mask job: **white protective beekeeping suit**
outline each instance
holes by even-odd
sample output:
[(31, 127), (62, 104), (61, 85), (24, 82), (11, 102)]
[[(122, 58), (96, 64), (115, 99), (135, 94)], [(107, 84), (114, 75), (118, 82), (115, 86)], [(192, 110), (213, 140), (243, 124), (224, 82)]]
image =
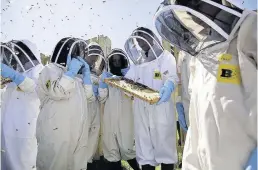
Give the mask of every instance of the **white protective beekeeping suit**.
[(105, 68), (105, 63), (103, 50), (101, 48), (97, 43), (93, 42), (89, 44), (85, 50), (85, 54), (86, 53), (85, 59), (91, 68), (91, 79), (93, 86), (93, 91), (95, 96), (95, 100), (92, 102), (88, 102), (89, 119), (88, 119), (90, 127), (89, 129), (88, 146), (88, 162), (91, 163), (95, 159), (99, 159), (99, 154), (97, 153), (98, 145), (100, 137), (100, 121), (101, 104), (98, 99), (98, 95), (99, 77), (102, 72)]
[(37, 126), (38, 153), (37, 158), (37, 168), (40, 170), (78, 170), (87, 169), (88, 147), (87, 149), (89, 127), (88, 120), (89, 115), (88, 112), (88, 102), (94, 100), (92, 85), (84, 85), (80, 75), (77, 75), (74, 79), (64, 74), (67, 70), (66, 65), (69, 63), (68, 56), (74, 57), (81, 55), (81, 51), (84, 51), (84, 41), (73, 38), (63, 38), (57, 45), (51, 59), (51, 63), (45, 66), (39, 77), (39, 82), (37, 90), (41, 103), (40, 109), (41, 109), (38, 119)]
[[(121, 160), (130, 160), (135, 158), (136, 156), (134, 142), (134, 128), (132, 106), (132, 99), (119, 89), (115, 88), (109, 85), (108, 88), (99, 88), (99, 93), (100, 101), (105, 104), (104, 108), (103, 121), (103, 149), (104, 157), (110, 162), (117, 162)], [(118, 49), (113, 49), (108, 57), (108, 71), (112, 74), (119, 76), (122, 76), (121, 69), (127, 68), (129, 64), (129, 61), (126, 55), (122, 50)], [(117, 69), (118, 72), (115, 71), (113, 62), (112, 58), (117, 56), (121, 57), (120, 58), (120, 62), (124, 61), (125, 63), (120, 65), (121, 68)], [(119, 72), (121, 73), (119, 75), (115, 74)]]
[(189, 126), (189, 114), (190, 96), (189, 88), (190, 74), (190, 65), (192, 57), (192, 56), (187, 53), (183, 51), (180, 51), (178, 55), (178, 72), (180, 73), (181, 77), (181, 101), (183, 104), (185, 116), (185, 121), (186, 119), (187, 126)]
[[(39, 112), (40, 101), (35, 90), (39, 74), (43, 68), (43, 66), (40, 61), (40, 56), (36, 48), (36, 46), (27, 40), (23, 40), (19, 41), (12, 41), (4, 45), (1, 45), (2, 59), (4, 63), (22, 74), (25, 78), (23, 82), (17, 86), (14, 82), (7, 84), (2, 94), (1, 109), (1, 115), (2, 117), (1, 122), (2, 128), (1, 151), (1, 163), (2, 169), (9, 170), (21, 170), (36, 169), (37, 142), (36, 137), (36, 124)], [(20, 71), (19, 68), (23, 68)]]
[[(95, 98), (92, 102), (88, 102), (88, 109), (89, 115), (88, 119), (90, 127), (89, 129), (88, 146), (88, 162), (92, 162), (95, 155), (97, 151), (99, 139), (100, 131), (100, 103), (98, 100), (97, 96), (95, 96)], [(94, 76), (96, 75), (91, 75), (91, 77), (92, 83), (97, 85), (98, 87), (98, 77)]]
[[(108, 87), (108, 96), (104, 106), (103, 125), (103, 150), (104, 156), (108, 161), (112, 162), (116, 162), (121, 160), (121, 159), (125, 160), (129, 160), (135, 158), (134, 137), (133, 126), (132, 103), (131, 98), (118, 89), (113, 87)], [(101, 99), (105, 97), (105, 95), (100, 96)]]
[(187, 133), (187, 138), (184, 150), (183, 159), (183, 170), (227, 170), (229, 169), (240, 170), (244, 169), (249, 157), (251, 153), (257, 146), (257, 84), (257, 41), (257, 13), (246, 10), (240, 13), (212, 1), (207, 1), (203, 0), (193, 6), (194, 10), (189, 6), (183, 6), (188, 4), (180, 4), (179, 0), (176, 5), (170, 5), (160, 9), (157, 13), (155, 18), (156, 26), (162, 37), (167, 39), (172, 44), (194, 56), (193, 70), (191, 68), (191, 98), (189, 111), (190, 127)]
[[(136, 156), (137, 160), (140, 165), (147, 165), (156, 166), (161, 163), (170, 164), (174, 164), (177, 162), (176, 139), (176, 125), (173, 101), (171, 100), (168, 101), (159, 105), (152, 105), (135, 97), (133, 104), (136, 151)], [(135, 30), (130, 38), (126, 41), (125, 48), (127, 53), (135, 65), (130, 68), (125, 77), (139, 83), (147, 86), (155, 90), (160, 90), (165, 82), (168, 80), (172, 81), (175, 86), (177, 85), (178, 81), (176, 70), (176, 61), (172, 54), (162, 48), (158, 40), (155, 36), (150, 34), (151, 31), (147, 32), (145, 28), (140, 28)], [(149, 46), (148, 52), (141, 52), (145, 49), (140, 50), (140, 44), (144, 44), (144, 47)], [(152, 57), (152, 61), (148, 59)], [(138, 50), (134, 49), (138, 48)]]

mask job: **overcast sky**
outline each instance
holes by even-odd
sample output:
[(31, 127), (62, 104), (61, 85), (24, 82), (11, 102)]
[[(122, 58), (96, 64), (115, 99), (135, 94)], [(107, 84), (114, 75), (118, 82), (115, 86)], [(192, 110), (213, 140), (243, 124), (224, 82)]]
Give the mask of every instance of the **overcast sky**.
[(41, 52), (47, 54), (51, 54), (56, 43), (62, 38), (68, 36), (72, 36), (85, 39), (88, 39), (98, 35), (103, 34), (111, 38), (113, 48), (123, 48), (126, 40), (134, 29), (138, 26), (145, 26), (153, 30), (155, 30), (153, 19), (154, 14), (162, 0), (1, 0), (1, 41), (5, 42), (12, 39), (28, 39), (35, 43), (40, 51)]

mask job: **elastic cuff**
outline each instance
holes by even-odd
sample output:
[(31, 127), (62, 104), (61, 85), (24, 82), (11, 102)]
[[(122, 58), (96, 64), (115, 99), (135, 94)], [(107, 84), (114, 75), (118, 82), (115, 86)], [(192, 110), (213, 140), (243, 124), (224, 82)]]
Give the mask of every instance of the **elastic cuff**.
[(33, 92), (36, 86), (35, 82), (31, 79), (27, 77), (25, 77), (24, 81), (23, 81), (17, 86), (24, 92)]
[(95, 97), (93, 91), (92, 85), (84, 85), (84, 87), (86, 95), (87, 100), (90, 102), (94, 101)]
[(92, 83), (90, 79), (85, 79), (84, 81), (83, 79), (84, 85), (92, 85)]
[(105, 89), (109, 87), (108, 86), (106, 83), (102, 82), (101, 83), (100, 81), (99, 86), (101, 89)]
[(108, 96), (108, 89), (107, 88), (101, 89), (103, 88), (98, 88), (99, 96), (99, 101), (102, 103), (104, 103), (106, 100)]
[(64, 74), (61, 78), (59, 82), (59, 83), (65, 90), (69, 90), (75, 88), (75, 83), (74, 79), (69, 76), (68, 76)]
[(13, 76), (13, 81), (17, 86), (21, 84), (25, 79), (26, 77), (23, 75), (19, 73), (16, 73), (14, 77)]
[(91, 76), (90, 71), (89, 73), (85, 73), (85, 76), (83, 78), (84, 84), (87, 85), (92, 85)]
[(73, 73), (74, 72), (68, 71), (63, 74), (69, 77), (72, 78), (73, 78), (77, 75)]
[(174, 85), (175, 88), (177, 86), (179, 81), (178, 78), (169, 78), (171, 79), (167, 79), (167, 81), (171, 81)]
[(172, 83), (174, 84), (174, 81), (170, 79), (167, 79), (164, 84), (166, 85)]
[(171, 91), (172, 94), (176, 88), (177, 84), (175, 84), (173, 80), (169, 79), (165, 81), (167, 82), (164, 83), (164, 86), (168, 87)]

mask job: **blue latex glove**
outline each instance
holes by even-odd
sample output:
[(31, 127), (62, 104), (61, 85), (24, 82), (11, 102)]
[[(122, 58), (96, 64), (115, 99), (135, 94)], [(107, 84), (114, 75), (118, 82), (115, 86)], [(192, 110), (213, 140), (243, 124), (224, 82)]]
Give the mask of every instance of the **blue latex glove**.
[(181, 102), (177, 102), (179, 103), (176, 103), (176, 107), (178, 114), (178, 120), (181, 128), (182, 128), (186, 133), (188, 129), (185, 118), (185, 114), (183, 104)]
[(93, 91), (95, 96), (97, 97), (98, 95), (98, 87), (100, 86), (93, 84)]
[(24, 81), (25, 77), (26, 76), (24, 76), (20, 73), (14, 70), (8, 66), (2, 63), (1, 64), (1, 76), (5, 78), (10, 78), (14, 83), (15, 81), (16, 85), (19, 85)]
[(83, 67), (82, 71), (83, 75), (83, 80), (84, 84), (91, 85), (92, 83), (91, 84), (90, 68), (86, 61), (84, 60), (80, 57), (76, 58), (83, 63)]
[(101, 76), (99, 84), (100, 89), (101, 88), (107, 88), (108, 87), (106, 83), (105, 84), (104, 79), (111, 77), (113, 75), (111, 73), (104, 71)]
[(257, 170), (257, 148), (255, 148), (252, 152), (250, 157), (249, 158), (248, 162), (246, 166), (245, 170)]
[(74, 78), (77, 74), (80, 69), (83, 65), (83, 63), (77, 59), (75, 58), (73, 58), (69, 64), (68, 69), (68, 71), (64, 74), (72, 78)]
[(158, 103), (157, 103), (158, 105), (164, 102), (166, 102), (170, 99), (171, 95), (174, 90), (174, 83), (172, 81), (168, 80), (167, 80), (161, 89), (159, 93), (160, 97), (160, 99)]
[(130, 68), (131, 67), (126, 67), (128, 68), (121, 69), (121, 71), (123, 75), (124, 77), (128, 71)]

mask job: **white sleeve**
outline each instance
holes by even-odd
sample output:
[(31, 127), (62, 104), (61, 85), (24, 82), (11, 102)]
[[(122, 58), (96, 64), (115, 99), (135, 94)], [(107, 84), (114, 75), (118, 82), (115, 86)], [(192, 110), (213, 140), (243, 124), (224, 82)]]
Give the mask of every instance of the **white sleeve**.
[(183, 104), (185, 113), (185, 117), (188, 127), (189, 125), (189, 113), (190, 99), (191, 97), (189, 93), (189, 87), (190, 73), (191, 75), (190, 68), (190, 63), (192, 56), (188, 54), (184, 53), (184, 56), (181, 69), (181, 94), (182, 98), (181, 100)]
[(108, 95), (108, 88), (103, 88), (105, 89), (99, 88), (98, 87), (99, 97), (98, 96), (100, 103), (105, 103), (106, 99), (107, 101)]
[(92, 102), (96, 99), (95, 98), (93, 91), (92, 85), (84, 85), (84, 89), (86, 94), (86, 98), (88, 102)]
[(135, 80), (135, 71), (136, 67), (137, 66), (133, 65), (131, 66), (130, 67), (130, 68), (124, 77), (131, 80)]
[(239, 30), (238, 37), (238, 50), (240, 50), (244, 55), (248, 57), (250, 61), (254, 63), (256, 66), (257, 68), (257, 14), (256, 12), (252, 12), (245, 20), (242, 24)]
[(62, 70), (56, 66), (51, 65), (53, 66), (52, 67), (46, 66), (45, 67), (39, 75), (37, 90), (38, 95), (41, 100), (47, 97), (54, 100), (59, 100), (69, 98), (72, 92), (74, 91), (75, 87), (75, 80), (72, 78), (68, 76), (64, 75)]
[(191, 96), (192, 90), (193, 80), (194, 82), (195, 76), (196, 65), (197, 59), (195, 57), (191, 57), (191, 59), (189, 63), (190, 74), (188, 86), (188, 92), (189, 96)]
[(5, 86), (2, 90), (1, 88), (1, 124), (4, 119), (4, 115), (6, 106), (6, 103), (8, 103), (8, 99), (9, 101), (11, 95), (15, 88), (10, 88)]
[(177, 72), (181, 74), (183, 73), (181, 71), (184, 57), (184, 54), (185, 56), (184, 52), (180, 51), (178, 54), (177, 67)]
[(20, 84), (17, 86), (19, 87), (21, 91), (26, 92), (30, 92), (28, 93), (33, 92), (35, 92), (36, 84), (31, 78), (25, 77), (24, 81)]
[[(248, 136), (252, 138), (256, 144), (257, 140), (257, 13), (252, 11), (246, 18), (241, 25), (239, 29), (237, 46), (238, 58), (239, 65), (241, 78), (241, 86), (243, 95), (245, 100), (243, 104), (246, 109), (246, 113), (245, 113), (248, 117), (247, 129)], [(246, 12), (248, 11), (243, 11)]]
[(185, 100), (190, 101), (190, 97), (188, 89), (190, 77), (191, 72), (190, 69), (190, 64), (192, 56), (188, 54), (187, 54), (184, 52), (180, 53), (184, 55), (181, 56), (183, 57), (183, 61), (181, 65), (181, 81), (182, 89), (181, 87), (182, 93), (182, 95), (181, 93), (183, 100)]
[(173, 82), (176, 87), (179, 81), (177, 73), (177, 69), (175, 57), (170, 53), (168, 51), (164, 51), (164, 54), (165, 56), (161, 64), (161, 68), (163, 80), (165, 82), (167, 80), (169, 80)]

